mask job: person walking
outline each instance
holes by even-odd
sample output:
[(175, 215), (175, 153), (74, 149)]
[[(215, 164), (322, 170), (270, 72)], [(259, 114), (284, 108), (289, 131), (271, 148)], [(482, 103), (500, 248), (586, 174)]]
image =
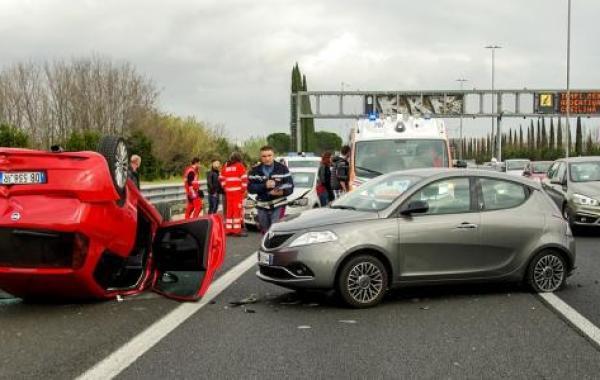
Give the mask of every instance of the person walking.
[(342, 194), (348, 192), (350, 188), (349, 180), (349, 176), (350, 166), (349, 161), (351, 149), (347, 144), (341, 148), (341, 155), (336, 157), (332, 160), (331, 179), (331, 187), (333, 191), (335, 199), (339, 198)]
[(273, 223), (277, 222), (281, 216), (281, 207), (287, 203), (286, 197), (290, 195), (293, 191), (293, 181), (290, 173), (287, 167), (278, 162), (274, 161), (274, 149), (267, 145), (260, 148), (260, 158), (261, 164), (252, 168), (248, 177), (249, 181), (248, 190), (250, 194), (256, 194), (256, 204), (258, 221), (263, 234), (267, 232)]
[(246, 172), (246, 168), (242, 162), (241, 154), (237, 152), (233, 152), (230, 157), (229, 161), (225, 164), (221, 170), (220, 181), (222, 187), (225, 195), (225, 231), (227, 235), (248, 236), (243, 227), (243, 203), (247, 189), (248, 183), (248, 176)]
[(186, 168), (183, 175), (185, 192), (187, 197), (187, 206), (185, 212), (185, 219), (195, 218), (199, 216), (202, 210), (203, 205), (203, 201), (202, 199), (204, 194), (200, 188), (198, 171), (200, 159), (198, 157), (194, 157), (191, 162), (191, 165)]
[(132, 180), (138, 189), (139, 191), (140, 187), (140, 181), (139, 168), (141, 165), (141, 157), (135, 154), (131, 156), (130, 161), (130, 165), (128, 173), (128, 177)]
[(327, 152), (323, 153), (318, 171), (317, 188), (317, 192), (320, 201), (321, 207), (325, 207), (329, 202), (334, 200), (334, 196), (333, 191), (331, 184), (331, 152)]
[(215, 159), (211, 161), (211, 167), (207, 174), (207, 183), (209, 206), (208, 213), (213, 214), (217, 213), (218, 208), (219, 204), (219, 198), (223, 191), (220, 181), (220, 174), (221, 164), (219, 160)]

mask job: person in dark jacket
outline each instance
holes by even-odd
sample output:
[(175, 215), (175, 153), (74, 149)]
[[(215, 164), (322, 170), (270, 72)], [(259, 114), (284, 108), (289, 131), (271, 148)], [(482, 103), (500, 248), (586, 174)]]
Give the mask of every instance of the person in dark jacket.
[(331, 179), (331, 186), (334, 193), (336, 199), (340, 197), (344, 193), (348, 192), (350, 188), (349, 178), (350, 170), (350, 166), (349, 161), (351, 148), (347, 145), (344, 145), (341, 150), (341, 156), (337, 156), (332, 160)]
[(139, 173), (138, 171), (141, 164), (141, 157), (138, 155), (132, 155), (130, 159), (130, 164), (129, 168), (128, 173), (129, 178), (133, 181), (138, 189), (140, 189), (140, 178)]
[(333, 190), (331, 186), (331, 152), (325, 152), (322, 156), (321, 162), (318, 171), (317, 192), (320, 201), (321, 207), (325, 207), (329, 202), (334, 200)]
[(219, 178), (220, 174), (221, 165), (220, 161), (215, 159), (211, 163), (211, 170), (207, 174), (207, 186), (209, 197), (209, 208), (208, 213), (213, 214), (217, 213), (219, 202), (220, 195), (223, 193)]
[(248, 177), (249, 182), (248, 187), (249, 193), (256, 194), (256, 204), (258, 221), (262, 232), (265, 234), (272, 224), (278, 221), (280, 217), (281, 207), (285, 205), (287, 201), (287, 197), (293, 192), (293, 181), (290, 173), (287, 167), (279, 163), (274, 161), (274, 149), (270, 146), (263, 146), (260, 150), (260, 156), (261, 164), (252, 168)]

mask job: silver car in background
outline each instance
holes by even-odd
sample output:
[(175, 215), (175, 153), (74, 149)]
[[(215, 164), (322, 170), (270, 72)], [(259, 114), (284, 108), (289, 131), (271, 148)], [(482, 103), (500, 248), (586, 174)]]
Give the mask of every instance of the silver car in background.
[(334, 202), (331, 207), (307, 211), (273, 225), (264, 238), (258, 252), (259, 270), (256, 275), (262, 280), (293, 289), (335, 289), (347, 304), (354, 307), (370, 307), (380, 302), (388, 288), (421, 284), (505, 281), (524, 281), (536, 292), (552, 292), (562, 287), (575, 266), (575, 244), (570, 228), (558, 209), (539, 184), (526, 179), (501, 173), (480, 170), (421, 169), (391, 173), (374, 179)]

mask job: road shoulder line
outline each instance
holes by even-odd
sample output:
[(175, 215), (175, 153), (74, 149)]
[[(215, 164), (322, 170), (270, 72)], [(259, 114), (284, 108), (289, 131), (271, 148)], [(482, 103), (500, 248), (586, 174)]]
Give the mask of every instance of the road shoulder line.
[(250, 256), (213, 282), (202, 299), (196, 303), (184, 303), (157, 321), (98, 363), (79, 376), (76, 380), (101, 379), (113, 379), (169, 334), (217, 296), (252, 267), (256, 264), (256, 256), (252, 253)]
[(558, 313), (570, 323), (574, 327), (587, 338), (596, 345), (599, 350), (600, 348), (600, 328), (596, 326), (590, 321), (570, 306), (556, 295), (552, 293), (539, 293), (538, 295), (544, 302)]

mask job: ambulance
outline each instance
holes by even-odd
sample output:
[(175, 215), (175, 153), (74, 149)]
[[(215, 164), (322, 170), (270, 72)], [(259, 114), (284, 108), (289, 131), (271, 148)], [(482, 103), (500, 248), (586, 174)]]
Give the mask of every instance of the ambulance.
[(390, 116), (380, 117), (370, 117), (366, 119), (359, 119), (351, 132), (350, 138), (352, 153), (350, 164), (350, 176), (352, 187), (357, 187), (369, 179), (387, 173), (403, 170), (432, 167), (451, 167), (452, 162), (450, 145), (444, 121), (440, 119), (417, 117), (400, 114)]

